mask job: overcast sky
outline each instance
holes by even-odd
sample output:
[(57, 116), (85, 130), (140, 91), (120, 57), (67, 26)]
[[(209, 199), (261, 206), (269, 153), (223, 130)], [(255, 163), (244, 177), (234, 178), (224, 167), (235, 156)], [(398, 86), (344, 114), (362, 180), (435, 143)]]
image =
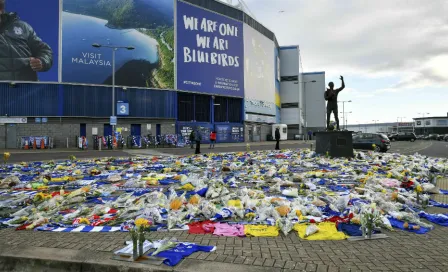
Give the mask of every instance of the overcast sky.
[(410, 121), (421, 113), (428, 113), (432, 116), (446, 116), (448, 111), (448, 0), (244, 0), (258, 21), (274, 32), (280, 45), (300, 45), (304, 72), (319, 71), (326, 71), (326, 82), (333, 81), (339, 86), (339, 74), (346, 78), (346, 89), (338, 95), (340, 100), (353, 100), (351, 104), (346, 104), (346, 111), (352, 111), (348, 119), (349, 123), (354, 124), (358, 122), (367, 123), (377, 120), (381, 122), (396, 122), (398, 117), (403, 117), (403, 121)]

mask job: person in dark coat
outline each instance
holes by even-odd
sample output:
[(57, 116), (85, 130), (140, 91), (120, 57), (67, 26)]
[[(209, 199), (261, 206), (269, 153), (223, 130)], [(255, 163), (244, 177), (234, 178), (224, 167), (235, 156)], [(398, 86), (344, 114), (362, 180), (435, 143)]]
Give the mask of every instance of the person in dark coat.
[(195, 137), (196, 147), (195, 154), (201, 154), (200, 149), (200, 145), (202, 140), (202, 136), (200, 131), (198, 128), (195, 133)]
[(312, 133), (313, 135), (312, 131), (308, 131), (308, 140), (312, 140)]
[(195, 134), (194, 130), (192, 130), (189, 137), (190, 144), (190, 148), (193, 149), (195, 141)]
[(38, 77), (37, 72), (46, 72), (53, 66), (53, 52), (49, 45), (41, 40), (31, 26), (27, 23), (21, 20), (16, 13), (9, 13), (5, 12), (6, 0), (0, 0), (0, 81), (38, 81)]
[(275, 132), (275, 136), (276, 144), (275, 150), (279, 150), (280, 149), (279, 146), (280, 136), (280, 132), (279, 128), (276, 128)]

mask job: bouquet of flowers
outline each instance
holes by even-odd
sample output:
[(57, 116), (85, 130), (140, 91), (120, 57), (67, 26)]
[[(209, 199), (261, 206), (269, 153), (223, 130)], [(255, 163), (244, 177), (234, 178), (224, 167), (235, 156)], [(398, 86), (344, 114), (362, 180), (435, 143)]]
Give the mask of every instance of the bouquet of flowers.
[(379, 228), (383, 222), (382, 219), (380, 212), (377, 208), (375, 203), (370, 204), (372, 205), (363, 205), (361, 209), (361, 224), (363, 236), (367, 238), (371, 238), (372, 233), (374, 229), (375, 228)]
[(144, 218), (139, 218), (134, 221), (134, 226), (130, 228), (129, 229), (130, 235), (132, 239), (133, 245), (133, 256), (134, 260), (144, 255), (143, 249), (143, 246), (146, 239), (145, 238), (145, 233), (148, 233), (150, 230), (151, 222)]

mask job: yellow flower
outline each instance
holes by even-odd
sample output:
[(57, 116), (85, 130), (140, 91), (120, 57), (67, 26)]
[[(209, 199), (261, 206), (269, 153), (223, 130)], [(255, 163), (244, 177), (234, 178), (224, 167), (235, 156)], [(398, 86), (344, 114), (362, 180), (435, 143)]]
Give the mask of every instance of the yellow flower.
[(188, 184), (183, 185), (180, 189), (187, 191), (191, 191), (195, 189), (195, 187), (190, 183), (186, 183)]
[(46, 200), (51, 199), (51, 195), (49, 194), (47, 194), (40, 192), (36, 194), (33, 199), (35, 203), (36, 202), (42, 201)]
[(372, 145), (373, 150), (375, 150), (376, 146), (377, 145), (373, 144)]
[(7, 162), (11, 155), (9, 152), (4, 152), (4, 161)]
[(198, 195), (193, 195), (189, 200), (189, 204), (196, 205), (198, 204), (200, 200), (200, 196)]
[(423, 192), (422, 186), (420, 185), (418, 185), (415, 189), (416, 192), (419, 193)]
[(245, 217), (248, 218), (255, 218), (256, 214), (252, 212), (250, 212), (246, 214)]
[(280, 216), (284, 217), (285, 216), (290, 212), (290, 208), (288, 206), (284, 205), (276, 208), (277, 212), (281, 215)]
[(80, 218), (79, 223), (79, 224), (90, 225), (90, 221), (86, 218)]
[(175, 198), (175, 199), (171, 201), (170, 205), (170, 209), (173, 210), (179, 210), (181, 207), (183, 203), (181, 199), (179, 198)]
[(392, 193), (391, 197), (393, 201), (396, 201), (398, 198), (398, 192), (396, 191)]
[(146, 228), (150, 226), (150, 224), (148, 220), (143, 218), (139, 218), (135, 220), (135, 224), (138, 228), (143, 227), (145, 227)]
[(243, 207), (243, 206), (240, 200), (229, 200), (228, 202), (228, 206), (229, 206), (242, 209)]

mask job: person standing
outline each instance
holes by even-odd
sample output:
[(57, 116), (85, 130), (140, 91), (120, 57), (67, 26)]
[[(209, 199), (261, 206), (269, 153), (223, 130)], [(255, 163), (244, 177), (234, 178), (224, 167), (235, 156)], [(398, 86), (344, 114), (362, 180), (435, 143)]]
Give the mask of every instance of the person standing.
[(212, 149), (212, 148), (214, 149), (216, 141), (216, 132), (214, 131), (213, 130), (210, 134), (210, 148), (208, 149)]
[(308, 131), (308, 139), (311, 140), (312, 140), (312, 131)]
[(195, 140), (195, 134), (194, 130), (192, 130), (189, 137), (190, 144), (190, 148), (193, 149)]
[(275, 132), (275, 136), (276, 144), (275, 150), (279, 150), (280, 149), (279, 145), (280, 137), (280, 132), (279, 128), (276, 128)]
[(334, 89), (334, 83), (332, 82), (329, 83), (329, 89), (326, 90), (324, 96), (325, 100), (327, 100), (327, 130), (330, 130), (330, 117), (332, 112), (333, 112), (335, 119), (337, 127), (337, 130), (340, 130), (339, 124), (338, 111), (338, 103), (337, 99), (339, 92), (343, 90), (345, 87), (344, 79), (343, 76), (340, 76), (340, 80), (342, 81), (342, 84), (340, 88), (336, 89)]
[(202, 140), (202, 136), (200, 131), (198, 128), (195, 133), (195, 137), (196, 147), (195, 154), (201, 154), (200, 149), (200, 145)]
[(5, 12), (6, 0), (0, 0), (0, 81), (38, 81), (38, 77), (37, 72), (46, 72), (53, 66), (53, 52), (49, 45), (41, 40), (37, 35), (33, 28), (27, 23), (21, 20), (16, 13), (9, 13)]

